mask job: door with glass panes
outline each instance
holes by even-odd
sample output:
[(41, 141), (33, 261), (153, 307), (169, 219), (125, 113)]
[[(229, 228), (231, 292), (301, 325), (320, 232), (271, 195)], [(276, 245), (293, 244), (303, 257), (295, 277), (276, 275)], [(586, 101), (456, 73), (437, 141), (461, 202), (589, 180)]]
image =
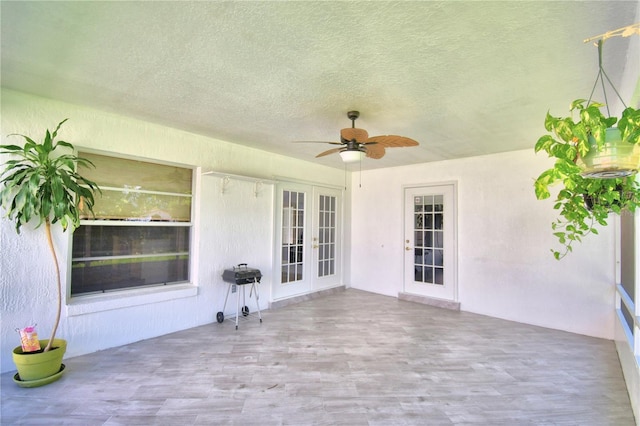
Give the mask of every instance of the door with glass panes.
[(288, 183), (281, 183), (277, 187), (276, 242), (276, 250), (278, 254), (275, 267), (278, 272), (277, 278), (274, 282), (272, 291), (274, 300), (281, 299), (341, 285), (341, 202), (342, 194), (340, 190), (309, 185)]
[(404, 230), (404, 262), (405, 266), (404, 291), (408, 293), (452, 301), (457, 299), (455, 198), (455, 188), (453, 184), (405, 188), (404, 201), (405, 205)]

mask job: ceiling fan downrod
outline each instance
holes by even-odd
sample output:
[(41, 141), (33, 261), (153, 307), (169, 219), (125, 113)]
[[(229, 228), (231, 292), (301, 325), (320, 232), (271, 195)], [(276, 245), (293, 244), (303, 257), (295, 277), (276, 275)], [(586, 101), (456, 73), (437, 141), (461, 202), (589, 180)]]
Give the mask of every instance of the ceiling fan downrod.
[(359, 116), (359, 111), (349, 111), (347, 114), (348, 118), (352, 121), (352, 128), (355, 128), (355, 121)]

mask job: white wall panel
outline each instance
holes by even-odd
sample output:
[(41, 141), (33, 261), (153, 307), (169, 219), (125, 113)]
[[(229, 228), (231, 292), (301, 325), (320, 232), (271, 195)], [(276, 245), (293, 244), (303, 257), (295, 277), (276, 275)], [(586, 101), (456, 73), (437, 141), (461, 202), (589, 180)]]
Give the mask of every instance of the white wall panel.
[[(256, 196), (254, 182), (231, 178), (223, 194), (221, 188), (221, 177), (202, 176), (200, 205), (198, 210), (200, 226), (196, 256), (197, 287), (176, 289), (159, 295), (140, 290), (135, 297), (110, 295), (107, 301), (76, 303), (65, 309), (57, 336), (68, 340), (68, 357), (116, 346), (204, 324), (215, 322), (215, 313), (222, 309), (227, 287), (221, 278), (222, 270), (241, 262), (260, 268), (265, 275), (261, 288), (261, 308), (266, 308), (270, 295), (272, 248), (273, 184), (262, 184)], [(203, 171), (213, 170), (268, 179), (275, 175), (339, 186), (344, 184), (344, 171), (268, 153), (145, 122), (3, 89), (1, 102), (2, 110), (1, 124), (2, 144), (21, 143), (22, 139), (6, 137), (10, 133), (22, 133), (37, 138), (44, 136), (45, 129), (53, 129), (62, 119), (69, 118), (59, 133), (60, 138), (80, 147), (202, 167)], [(54, 269), (47, 246), (43, 229), (23, 228), (20, 236), (16, 235), (12, 223), (3, 217), (0, 221), (0, 269), (2, 372), (15, 370), (10, 353), (12, 348), (19, 345), (19, 337), (14, 329), (37, 323), (40, 338), (48, 338), (55, 311), (55, 292)], [(69, 236), (56, 228), (54, 239), (61, 256), (62, 278), (66, 284)]]
[(533, 149), (481, 157), (362, 172), (362, 187), (356, 186), (360, 178), (355, 172), (352, 178), (352, 217), (359, 219), (352, 222), (352, 287), (393, 296), (402, 290), (403, 259), (404, 253), (402, 224), (402, 186), (456, 181), (458, 185), (458, 286), (461, 309), (491, 316), (594, 336), (612, 338), (614, 314), (614, 227), (602, 229), (599, 235), (589, 237), (562, 261), (555, 261), (549, 249), (557, 245), (550, 226), (555, 217), (552, 200), (536, 201), (532, 182), (550, 163), (544, 154), (535, 155)]

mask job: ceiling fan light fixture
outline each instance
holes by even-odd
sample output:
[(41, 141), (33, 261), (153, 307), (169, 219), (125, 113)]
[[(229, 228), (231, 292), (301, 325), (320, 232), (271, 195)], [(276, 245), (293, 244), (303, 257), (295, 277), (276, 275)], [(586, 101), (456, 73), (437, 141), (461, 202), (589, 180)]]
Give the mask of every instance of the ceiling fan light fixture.
[(340, 155), (344, 163), (351, 163), (360, 161), (362, 156), (362, 152), (358, 150), (346, 150), (340, 152)]
[[(344, 163), (351, 163), (360, 162), (364, 156), (370, 159), (381, 159), (385, 154), (385, 148), (416, 146), (420, 144), (414, 140), (406, 137), (394, 135), (385, 135), (369, 137), (367, 130), (355, 128), (355, 121), (359, 115), (359, 111), (349, 111), (347, 115), (352, 122), (352, 127), (348, 128), (342, 129), (340, 133), (340, 142), (328, 142), (314, 141), (317, 143), (327, 143), (333, 145), (340, 145), (340, 147), (327, 150), (315, 156), (317, 158), (332, 154), (339, 153)], [(298, 141), (301, 142), (315, 142), (313, 141)]]

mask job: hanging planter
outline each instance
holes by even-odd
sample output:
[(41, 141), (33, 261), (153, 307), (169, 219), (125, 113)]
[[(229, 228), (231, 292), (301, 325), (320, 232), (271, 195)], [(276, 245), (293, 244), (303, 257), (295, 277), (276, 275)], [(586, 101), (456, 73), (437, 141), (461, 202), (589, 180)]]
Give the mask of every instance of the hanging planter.
[[(611, 116), (607, 105), (585, 99), (578, 99), (570, 104), (570, 117), (555, 117), (547, 113), (544, 124), (548, 134), (539, 138), (535, 146), (535, 152), (543, 151), (556, 160), (554, 165), (540, 174), (535, 182), (535, 193), (538, 200), (550, 198), (550, 187), (557, 184), (561, 186), (553, 206), (559, 213), (558, 219), (552, 223), (553, 234), (565, 250), (551, 250), (555, 258), (560, 259), (573, 250), (573, 242), (580, 242), (585, 235), (598, 233), (596, 225), (606, 226), (610, 213), (619, 214), (624, 210), (632, 212), (640, 205), (640, 188), (635, 176), (640, 166), (640, 110), (626, 106), (602, 67), (602, 42), (607, 37), (603, 36), (598, 42), (599, 71), (594, 88), (600, 80), (604, 93), (604, 77), (609, 82), (625, 108), (619, 117)], [(640, 32), (640, 23), (607, 34), (626, 36)], [(606, 106), (606, 117), (600, 110)], [(578, 120), (574, 122), (576, 112)]]
[[(535, 152), (544, 151), (557, 160), (554, 165), (540, 174), (535, 182), (535, 193), (538, 200), (550, 198), (550, 187), (558, 184), (562, 186), (557, 195), (554, 206), (559, 212), (559, 218), (552, 223), (553, 234), (565, 250), (552, 250), (554, 257), (559, 260), (572, 251), (574, 242), (581, 242), (584, 236), (598, 233), (596, 225), (606, 226), (610, 213), (619, 214), (624, 210), (633, 212), (640, 203), (640, 187), (635, 179), (640, 145), (640, 110), (626, 108), (619, 121), (616, 117), (606, 117), (599, 111), (603, 104), (595, 103), (585, 106), (588, 100), (578, 99), (571, 104), (571, 111), (578, 111), (581, 119), (575, 123), (571, 117), (555, 117), (547, 113), (544, 126), (551, 134), (542, 136), (535, 145)], [(615, 141), (607, 138), (607, 134), (613, 134)], [(618, 127), (612, 127), (617, 121)]]
[[(584, 205), (590, 213), (597, 209), (606, 209), (606, 213), (620, 212), (627, 207), (628, 203), (632, 201), (638, 205), (638, 201), (636, 191), (630, 190), (630, 186), (625, 179), (611, 179), (607, 180), (590, 180), (586, 182), (595, 182), (602, 185), (593, 185), (587, 189), (586, 193), (583, 194)], [(615, 182), (615, 187), (610, 184)], [(636, 196), (636, 200), (632, 199)]]
[(620, 130), (616, 127), (606, 129), (604, 141), (600, 149), (593, 135), (588, 135), (588, 140), (589, 150), (586, 155), (577, 157), (576, 164), (582, 169), (581, 176), (589, 178), (606, 178), (625, 177), (633, 174), (640, 168), (640, 145), (636, 143), (631, 143), (623, 140)]

